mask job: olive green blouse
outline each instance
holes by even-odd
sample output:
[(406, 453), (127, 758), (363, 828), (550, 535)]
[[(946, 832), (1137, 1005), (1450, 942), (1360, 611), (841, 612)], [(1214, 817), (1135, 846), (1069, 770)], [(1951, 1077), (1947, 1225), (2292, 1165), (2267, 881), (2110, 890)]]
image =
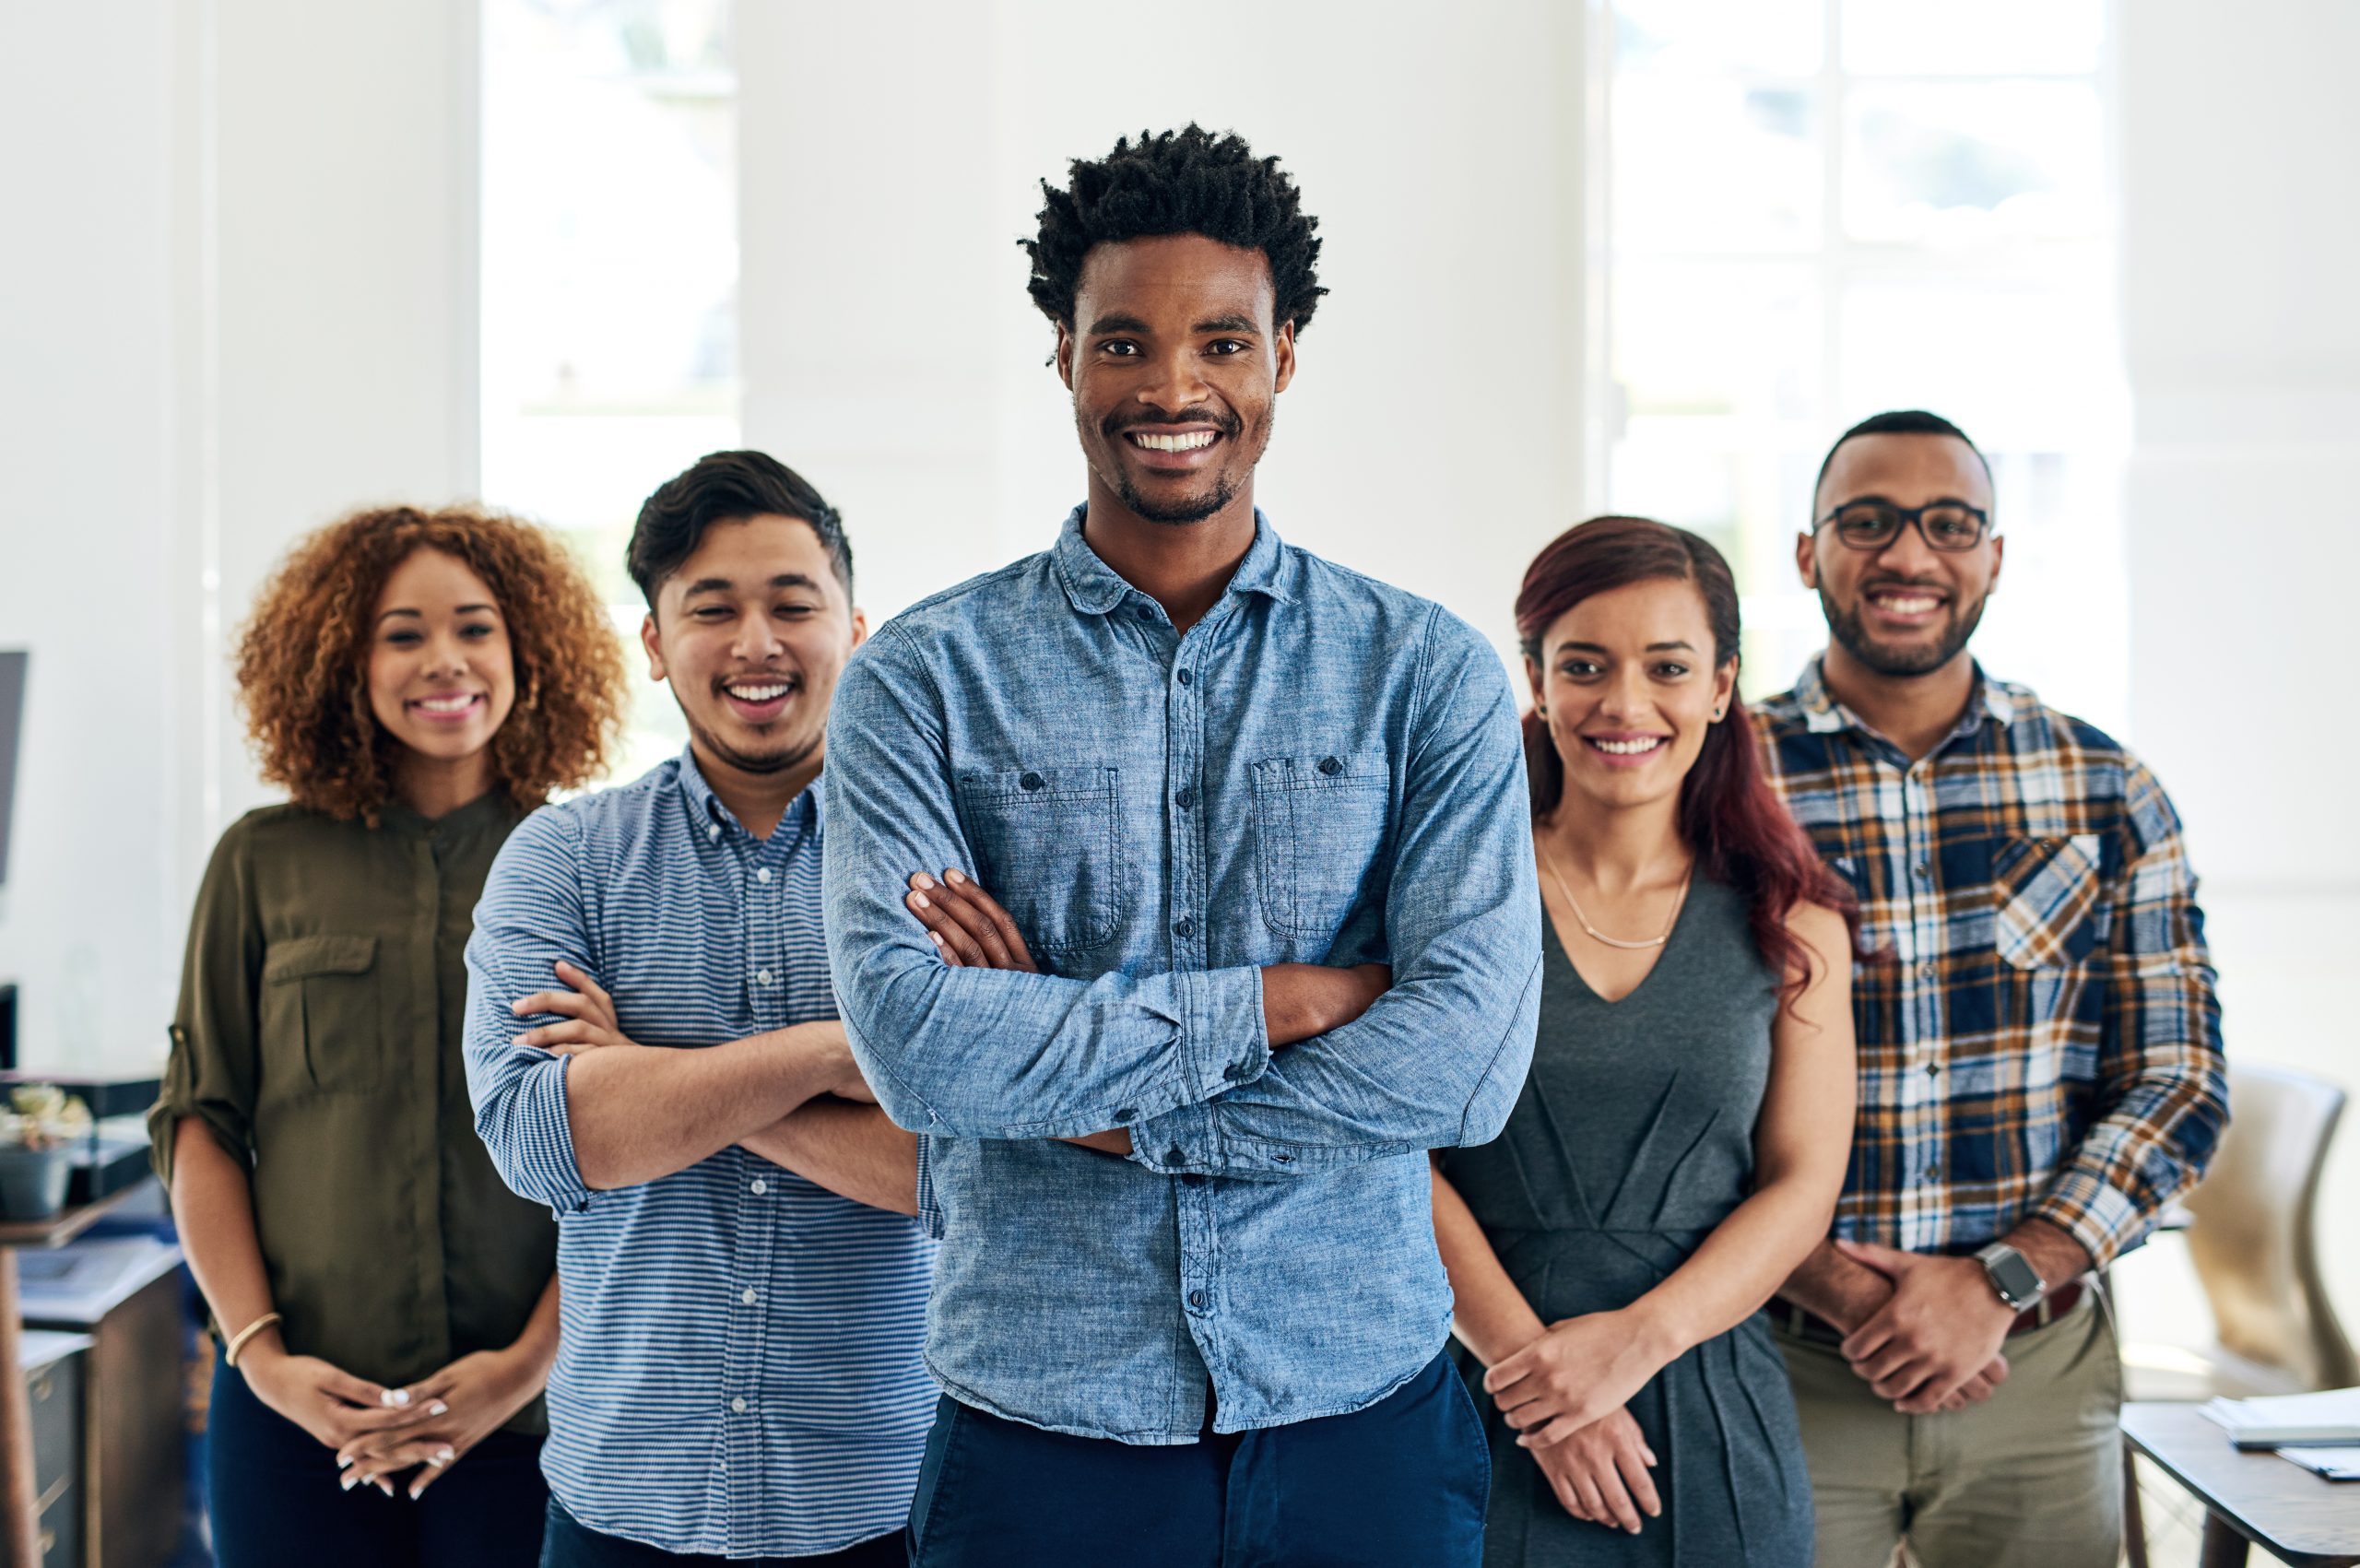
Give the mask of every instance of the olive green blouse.
[[(148, 1117), (156, 1166), (167, 1182), (178, 1119), (196, 1115), (233, 1157), (251, 1163), (256, 1231), (287, 1346), (389, 1386), (414, 1381), (472, 1351), (506, 1347), (519, 1336), (555, 1268), (556, 1229), (550, 1213), (503, 1185), (475, 1130), (461, 1055), (467, 975), (462, 959), (488, 869), (523, 812), (498, 791), (432, 821), (393, 806), (376, 829), (291, 805), (256, 809), (230, 827), (217, 846), (196, 902), (163, 1091)], [(513, 1425), (541, 1431), (538, 1401)]]

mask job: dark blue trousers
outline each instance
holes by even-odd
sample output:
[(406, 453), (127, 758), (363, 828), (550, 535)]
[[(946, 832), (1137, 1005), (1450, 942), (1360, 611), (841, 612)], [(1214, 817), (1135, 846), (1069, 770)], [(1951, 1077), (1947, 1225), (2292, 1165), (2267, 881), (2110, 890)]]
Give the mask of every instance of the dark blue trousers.
[(540, 1568), (904, 1568), (907, 1561), (901, 1531), (822, 1555), (729, 1560), (719, 1556), (678, 1554), (591, 1530), (571, 1515), (553, 1497), (549, 1507), (545, 1550)]
[(939, 1403), (912, 1508), (913, 1568), (1077, 1568), (1116, 1562), (1127, 1568), (1479, 1568), (1489, 1482), (1489, 1456), (1472, 1401), (1446, 1358), (1439, 1357), (1407, 1385), (1362, 1411), (1237, 1433), (1203, 1432), (1194, 1444), (1153, 1446), (1054, 1433), (983, 1412), (945, 1397)]
[(206, 1433), (206, 1490), (215, 1562), (223, 1568), (535, 1568), (539, 1559), (547, 1490), (538, 1469), (540, 1440), (512, 1432), (494, 1432), (412, 1502), (401, 1485), (390, 1500), (372, 1486), (343, 1491), (333, 1451), (259, 1401), (238, 1371), (217, 1362)]

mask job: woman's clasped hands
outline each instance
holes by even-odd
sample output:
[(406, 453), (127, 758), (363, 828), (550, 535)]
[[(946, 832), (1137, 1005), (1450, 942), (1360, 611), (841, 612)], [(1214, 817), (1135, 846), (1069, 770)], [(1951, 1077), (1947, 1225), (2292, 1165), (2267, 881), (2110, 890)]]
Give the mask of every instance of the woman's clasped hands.
[(1659, 1517), (1662, 1504), (1649, 1472), (1658, 1461), (1625, 1405), (1665, 1364), (1646, 1345), (1646, 1336), (1625, 1312), (1604, 1312), (1559, 1320), (1525, 1347), (1494, 1364), (1483, 1383), (1509, 1426), (1518, 1431), (1517, 1445), (1531, 1451), (1561, 1504), (1575, 1517), (1637, 1534), (1644, 1517)]

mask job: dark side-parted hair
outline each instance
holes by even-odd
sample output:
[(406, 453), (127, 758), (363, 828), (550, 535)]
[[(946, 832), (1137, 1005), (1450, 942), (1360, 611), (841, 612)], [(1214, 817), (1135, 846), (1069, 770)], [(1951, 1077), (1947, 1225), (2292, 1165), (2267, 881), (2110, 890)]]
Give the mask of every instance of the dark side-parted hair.
[(1317, 219), (1302, 211), (1299, 191), (1274, 158), (1256, 158), (1247, 143), (1233, 134), (1216, 136), (1193, 124), (1181, 130), (1119, 139), (1105, 159), (1073, 160), (1065, 190), (1042, 183), (1044, 200), (1036, 238), (1019, 242), (1031, 257), (1030, 294), (1051, 322), (1071, 328), (1083, 259), (1095, 245), (1171, 234), (1198, 234), (1238, 249), (1259, 249), (1268, 258), (1274, 289), (1275, 324), (1304, 328), (1326, 291), (1316, 280)]
[(1816, 496), (1837, 451), (1847, 442), (1858, 437), (1877, 434), (1920, 434), (1947, 436), (1962, 442), (1973, 452), (1985, 471), (1988, 483), (1992, 479), (1988, 459), (1959, 426), (1943, 417), (1923, 410), (1894, 410), (1870, 416), (1847, 430), (1828, 450), (1814, 482), (1812, 491), (1816, 512)]
[[(1858, 902), (1851, 889), (1826, 866), (1764, 779), (1752, 726), (1734, 690), (1724, 720), (1711, 725), (1682, 788), (1677, 815), (1678, 831), (1694, 855), (1697, 872), (1733, 889), (1748, 902), (1751, 932), (1764, 961), (1782, 978), (1783, 996), (1790, 1003), (1808, 983), (1813, 953), (1788, 929), (1787, 918), (1799, 902), (1824, 905), (1843, 914), (1856, 949), (1859, 936)], [(1711, 544), (1693, 533), (1635, 516), (1600, 516), (1580, 524), (1551, 541), (1528, 569), (1515, 608), (1519, 638), (1527, 656), (1540, 665), (1546, 631), (1576, 605), (1593, 595), (1646, 580), (1678, 580), (1694, 584), (1705, 605), (1717, 666), (1739, 657), (1740, 629), (1738, 595), (1728, 563)], [(1563, 795), (1564, 768), (1542, 715), (1528, 710), (1523, 731), (1532, 815), (1537, 821), (1553, 813)]]
[(806, 479), (766, 454), (756, 451), (726, 451), (708, 454), (658, 488), (643, 501), (627, 548), (626, 568), (653, 609), (657, 588), (694, 554), (710, 526), (762, 515), (782, 515), (805, 521), (817, 535), (849, 600), (853, 595), (853, 554), (840, 516)]

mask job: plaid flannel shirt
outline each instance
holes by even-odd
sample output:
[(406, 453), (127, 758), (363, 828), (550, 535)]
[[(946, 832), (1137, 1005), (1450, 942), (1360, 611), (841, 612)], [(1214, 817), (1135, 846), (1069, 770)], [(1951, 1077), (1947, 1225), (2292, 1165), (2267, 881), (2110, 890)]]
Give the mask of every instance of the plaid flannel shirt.
[(1975, 695), (1953, 732), (1915, 764), (1828, 692), (1816, 657), (1792, 690), (1754, 710), (1771, 781), (1827, 861), (1859, 894), (1866, 945), (1879, 952), (1854, 978), (1860, 1096), (1850, 1168), (1834, 1233), (1917, 1252), (1967, 1253), (2036, 1216), (2070, 1232), (2100, 1267), (2144, 1238), (2159, 1213), (2200, 1176), (2227, 1117), (2215, 984), (2177, 813), (2149, 769), (2096, 728), (2042, 705), (2030, 690), (1977, 677)]

